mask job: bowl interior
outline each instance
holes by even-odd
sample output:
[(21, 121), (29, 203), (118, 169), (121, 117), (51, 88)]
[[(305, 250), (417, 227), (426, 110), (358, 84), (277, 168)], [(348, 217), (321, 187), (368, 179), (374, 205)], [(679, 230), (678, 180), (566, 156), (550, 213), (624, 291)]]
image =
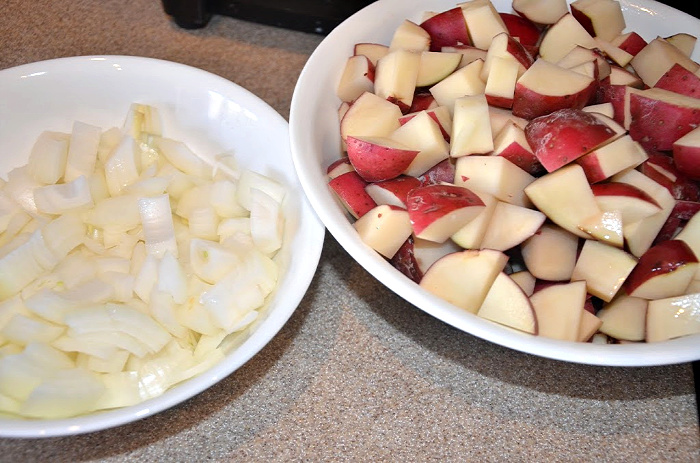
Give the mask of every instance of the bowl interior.
[[(532, 336), (502, 327), (459, 309), (424, 291), (394, 268), (378, 254), (362, 243), (343, 210), (327, 187), (326, 167), (341, 155), (338, 115), (339, 100), (334, 93), (347, 57), (352, 54), (354, 43), (369, 42), (388, 44), (397, 26), (405, 19), (420, 23), (423, 11), (441, 11), (454, 7), (457, 2), (446, 0), (380, 0), (359, 11), (331, 32), (313, 53), (303, 70), (295, 88), (290, 115), (290, 132), (294, 161), (303, 187), (312, 205), (330, 232), (353, 258), (392, 291), (429, 314), (465, 332), (510, 348), (543, 357), (584, 364), (620, 366), (645, 366), (687, 362), (700, 358), (700, 335), (652, 344), (601, 345), (566, 342)], [(660, 3), (644, 0), (621, 0), (628, 30), (635, 30), (647, 40), (680, 32), (695, 33), (700, 29), (700, 20)], [(512, 12), (510, 0), (492, 0), (499, 12)], [(700, 50), (696, 48), (693, 58), (699, 60)]]
[(82, 433), (116, 426), (157, 413), (193, 396), (235, 371), (264, 347), (283, 326), (301, 301), (316, 270), (324, 237), (324, 227), (307, 201), (296, 176), (291, 158), (287, 123), (282, 116), (258, 97), (226, 79), (192, 67), (165, 61), (127, 56), (86, 56), (43, 61), (0, 71), (0, 153), (0, 171), (3, 176), (10, 170), (26, 163), (29, 151), (37, 136), (44, 130), (70, 132), (72, 123), (77, 120), (100, 126), (104, 129), (121, 125), (131, 103), (138, 102), (156, 106), (163, 119), (164, 135), (187, 143), (196, 153), (208, 159), (222, 152), (233, 152), (240, 165), (277, 179), (286, 186), (285, 212), (286, 222), (284, 245), (276, 257), (283, 271), (277, 290), (270, 300), (263, 316), (237, 340), (237, 347), (229, 352), (223, 361), (202, 374), (136, 406), (62, 420), (28, 420), (0, 419), (0, 436), (21, 437), (39, 437)]

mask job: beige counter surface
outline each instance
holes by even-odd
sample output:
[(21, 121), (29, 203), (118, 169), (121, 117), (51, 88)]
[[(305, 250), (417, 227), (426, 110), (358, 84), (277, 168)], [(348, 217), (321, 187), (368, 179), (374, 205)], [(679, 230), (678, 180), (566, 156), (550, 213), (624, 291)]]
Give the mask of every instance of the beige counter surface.
[[(310, 288), (295, 314), (272, 342), (242, 368), (207, 391), (163, 413), (118, 428), (73, 437), (32, 440), (0, 439), (0, 462), (137, 461), (141, 462), (248, 461), (517, 461), (700, 462), (700, 432), (691, 364), (646, 368), (603, 368), (552, 361), (512, 351), (460, 332), (429, 316), (394, 295), (370, 276), (327, 234), (319, 268)], [(172, 24), (158, 1), (74, 0), (4, 0), (0, 18), (0, 69), (44, 59), (78, 55), (115, 54), (154, 57), (191, 65), (218, 74), (252, 91), (288, 118), (295, 80), (322, 37), (215, 16), (206, 29), (187, 31)]]

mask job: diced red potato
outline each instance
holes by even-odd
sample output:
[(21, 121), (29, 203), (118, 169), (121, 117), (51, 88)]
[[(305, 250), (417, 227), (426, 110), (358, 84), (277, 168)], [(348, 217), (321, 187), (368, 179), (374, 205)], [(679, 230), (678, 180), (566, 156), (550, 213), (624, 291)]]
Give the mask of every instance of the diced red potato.
[(625, 282), (624, 291), (631, 296), (651, 300), (679, 296), (685, 294), (686, 290), (693, 279), (700, 265), (693, 251), (685, 241), (676, 239), (665, 241), (654, 246), (641, 255), (638, 262)]
[(571, 283), (552, 284), (535, 292), (530, 298), (538, 321), (538, 335), (555, 339), (573, 341), (578, 341), (579, 337), (582, 314), (586, 298), (586, 284), (582, 281), (569, 282)]
[(531, 147), (527, 140), (524, 130), (519, 125), (512, 121), (508, 121), (508, 123), (502, 128), (494, 139), (494, 149), (492, 154), (504, 157), (517, 166), (535, 177), (544, 173), (544, 168), (537, 157), (533, 152)]
[(355, 55), (348, 58), (347, 62), (339, 83), (337, 91), (337, 95), (342, 101), (351, 102), (365, 92), (372, 92), (374, 89), (374, 79), (375, 67), (365, 55)]
[[(499, 251), (485, 249), (483, 250), (466, 250), (446, 255), (434, 263), (425, 274), (419, 284), (422, 288), (446, 301), (471, 313), (477, 313), (494, 281), (503, 270), (508, 259), (507, 255)], [(469, 279), (463, 276), (469, 274)]]
[(522, 244), (521, 251), (526, 267), (533, 276), (541, 280), (556, 281), (565, 281), (570, 280), (576, 263), (579, 240), (578, 236), (552, 223), (545, 223), (536, 233)]
[(348, 157), (345, 156), (338, 159), (329, 165), (327, 169), (327, 174), (329, 179), (332, 179), (342, 174), (355, 170), (350, 161)]
[(350, 161), (358, 174), (367, 182), (375, 182), (395, 178), (402, 174), (410, 165), (419, 153), (419, 150), (412, 149), (389, 138), (383, 137), (359, 137), (349, 136), (346, 140), (348, 155)]
[(460, 7), (456, 7), (451, 9), (443, 11), (422, 22), (420, 26), (427, 31), (430, 36), (430, 50), (438, 52), (442, 51), (442, 47), (464, 45), (471, 45), (464, 16)]
[(578, 258), (571, 277), (572, 281), (577, 281), (581, 280), (586, 282), (587, 292), (607, 302), (611, 301), (622, 287), (625, 280), (635, 267), (637, 259), (626, 251), (595, 240), (586, 240)]
[(697, 38), (696, 36), (686, 32), (680, 32), (664, 38), (667, 42), (673, 45), (677, 48), (684, 54), (690, 58), (695, 48), (697, 42)]
[(405, 19), (395, 30), (389, 45), (389, 52), (400, 50), (415, 52), (429, 51), (431, 38), (428, 32), (417, 24), (410, 20)]
[(598, 37), (608, 41), (613, 39), (622, 33), (626, 25), (619, 2), (612, 0), (575, 0), (570, 5), (571, 13), (591, 36)]
[(700, 127), (694, 129), (678, 139), (674, 142), (672, 147), (674, 164), (679, 171), (686, 175), (691, 179), (696, 181), (700, 181)]
[(377, 205), (386, 204), (406, 208), (406, 202), (409, 192), (420, 185), (420, 181), (416, 177), (401, 175), (395, 178), (368, 184), (365, 188), (366, 192), (374, 201)]
[(363, 242), (382, 255), (387, 258), (391, 258), (399, 249), (412, 233), (411, 225), (408, 213), (405, 209), (390, 205), (379, 205), (369, 211), (359, 218), (353, 225)]
[[(518, 14), (496, 12), (489, 0), (474, 0), (442, 12), (428, 12), (420, 24), (407, 20), (399, 25), (389, 44), (358, 43), (353, 51), (355, 63), (378, 64), (372, 89), (367, 84), (369, 73), (355, 72), (355, 99), (348, 96), (339, 108), (342, 149), (348, 153), (327, 169), (330, 188), (355, 220), (361, 238), (410, 279), (441, 298), (493, 322), (541, 336), (587, 343), (604, 336), (607, 342), (650, 342), (700, 332), (700, 326), (683, 327), (671, 320), (669, 307), (681, 297), (700, 308), (700, 299), (687, 294), (700, 289), (696, 251), (700, 253), (700, 141), (694, 139), (700, 122), (700, 100), (696, 98), (700, 66), (690, 58), (696, 39), (686, 32), (647, 41), (633, 31), (625, 31), (619, 3), (612, 0), (575, 0), (569, 10), (565, 1), (515, 0), (512, 7)], [(649, 261), (660, 262), (663, 271), (651, 272)], [(474, 278), (467, 283), (456, 275), (467, 272)]]
[(484, 237), (485, 236), (496, 207), (500, 201), (490, 194), (474, 190), (474, 193), (477, 194), (486, 207), (475, 217), (451, 236), (451, 241), (465, 249), (481, 249)]
[(416, 188), (410, 191), (407, 198), (407, 208), (415, 237), (437, 242), (443, 242), (479, 214), (484, 209), (484, 203), (476, 194), (466, 188), (453, 185), (441, 184), (435, 184)]
[(611, 44), (629, 53), (634, 56), (647, 45), (647, 41), (636, 32), (634, 31), (629, 31), (621, 34), (611, 40)]
[(550, 26), (542, 38), (539, 48), (539, 57), (553, 63), (559, 60), (577, 46), (581, 46), (591, 49), (596, 48), (596, 42), (593, 38), (571, 13), (568, 12), (558, 19), (556, 23)]
[(655, 87), (667, 90), (694, 98), (700, 98), (700, 77), (676, 62), (675, 64), (656, 81)]
[(497, 58), (505, 59), (516, 63), (516, 77), (520, 77), (533, 63), (534, 59), (530, 53), (524, 48), (522, 44), (515, 39), (506, 32), (502, 32), (495, 36), (492, 40), (487, 52), (481, 72), (481, 78), (488, 83), (488, 79), (493, 62)]
[(668, 71), (674, 64), (678, 64), (693, 72), (697, 71), (700, 65), (692, 60), (680, 50), (662, 38), (656, 37), (634, 56), (630, 63), (631, 66), (647, 86), (653, 87), (662, 75)]
[(537, 319), (532, 305), (528, 296), (513, 278), (504, 272), (499, 272), (489, 289), (477, 313), (481, 317), (527, 333), (537, 334)]
[(596, 202), (602, 211), (619, 211), (622, 215), (623, 223), (632, 223), (651, 216), (661, 211), (661, 207), (649, 194), (637, 187), (631, 184), (615, 182), (608, 182), (591, 185), (591, 189), (595, 197)]
[(354, 48), (354, 55), (363, 55), (367, 57), (374, 66), (376, 66), (377, 61), (382, 57), (388, 53), (389, 49), (388, 45), (381, 44), (375, 43), (357, 43)]
[(607, 142), (615, 136), (615, 132), (607, 125), (591, 114), (581, 109), (566, 108), (558, 110), (531, 120), (525, 128), (524, 132), (529, 143), (539, 161), (548, 172), (552, 172), (586, 154)]
[(461, 54), (457, 53), (449, 53), (433, 51), (423, 51), (420, 56), (420, 61), (415, 87), (427, 87), (436, 84), (456, 70), (461, 61)]
[(513, 0), (512, 5), (513, 10), (521, 16), (538, 25), (542, 26), (555, 24), (560, 18), (569, 12), (568, 6), (566, 0)]
[(519, 42), (525, 46), (536, 46), (539, 42), (541, 35), (541, 29), (534, 23), (525, 17), (518, 14), (501, 12), (500, 16), (506, 27), (510, 36), (516, 38)]
[(446, 159), (433, 166), (425, 172), (418, 176), (418, 178), (422, 185), (445, 183), (453, 183), (455, 178), (455, 165), (452, 159)]
[(593, 239), (621, 249), (624, 247), (624, 241), (622, 215), (620, 211), (615, 210), (613, 211), (602, 211), (599, 215), (590, 217), (583, 220), (579, 225), (579, 229), (588, 234)]
[(455, 53), (459, 53), (462, 57), (458, 69), (460, 69), (477, 60), (485, 61), (487, 53), (487, 50), (480, 49), (473, 46), (465, 45), (461, 45), (457, 46), (450, 46), (442, 47), (442, 52)]
[(566, 108), (581, 109), (590, 103), (595, 95), (597, 87), (597, 81), (592, 78), (542, 59), (538, 58), (518, 80), (516, 84), (512, 111), (515, 116), (530, 119), (545, 115), (557, 110)]
[(608, 303), (604, 305), (602, 309), (598, 311), (597, 316), (603, 321), (599, 331), (616, 339), (631, 341), (642, 341), (645, 339), (647, 307), (648, 300), (629, 296), (623, 293)]
[(378, 61), (375, 69), (374, 86), (374, 92), (377, 96), (397, 105), (402, 113), (407, 113), (411, 107), (416, 87), (418, 75), (420, 69), (421, 55), (412, 51), (401, 48), (392, 50)]
[(657, 88), (651, 88), (646, 90), (635, 90), (629, 92), (629, 98), (628, 111), (630, 115), (628, 128), (630, 136), (641, 143), (648, 150), (671, 150), (675, 141), (700, 125), (700, 99), (693, 98), (670, 91)]
[(344, 113), (340, 122), (340, 130), (341, 138), (344, 142), (348, 136), (386, 136), (395, 130), (400, 126), (399, 119), (402, 114), (398, 106), (378, 96), (371, 92), (365, 92), (356, 99), (347, 109)]
[(365, 187), (369, 184), (353, 170), (350, 171), (333, 178), (329, 181), (329, 186), (336, 196), (341, 202), (346, 210), (356, 219), (362, 216), (377, 205), (376, 203), (366, 191)]
[(590, 184), (600, 182), (628, 168), (636, 167), (646, 161), (648, 156), (642, 147), (629, 136), (625, 135), (589, 152), (578, 158), (575, 162), (582, 166)]
[(474, 1), (460, 3), (467, 27), (471, 42), (474, 46), (485, 50), (488, 49), (494, 37), (503, 32), (508, 32), (506, 27), (498, 12), (490, 1), (483, 1), (478, 0)]

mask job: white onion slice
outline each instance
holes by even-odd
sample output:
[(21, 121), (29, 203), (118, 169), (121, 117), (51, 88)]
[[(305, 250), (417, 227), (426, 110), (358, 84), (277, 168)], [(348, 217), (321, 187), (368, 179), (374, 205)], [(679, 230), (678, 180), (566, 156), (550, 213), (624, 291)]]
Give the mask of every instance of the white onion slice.
[(28, 173), (38, 182), (44, 184), (55, 184), (63, 177), (65, 170), (67, 159), (70, 135), (63, 133), (49, 131), (45, 131), (40, 134), (32, 148), (28, 161)]
[(167, 253), (178, 256), (178, 249), (175, 235), (169, 196), (162, 194), (154, 197), (142, 198), (138, 199), (140, 217), (145, 239), (145, 243), (147, 252), (157, 257), (161, 257)]
[(101, 128), (81, 121), (75, 121), (73, 124), (70, 139), (64, 176), (64, 181), (69, 182), (81, 176), (89, 176), (93, 173), (97, 159), (97, 154), (102, 132)]

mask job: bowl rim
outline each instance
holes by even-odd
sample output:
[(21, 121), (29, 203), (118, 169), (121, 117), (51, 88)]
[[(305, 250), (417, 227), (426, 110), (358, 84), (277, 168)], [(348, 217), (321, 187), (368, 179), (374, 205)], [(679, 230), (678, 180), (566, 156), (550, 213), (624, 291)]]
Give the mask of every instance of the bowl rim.
[[(75, 435), (104, 430), (128, 424), (164, 411), (194, 397), (235, 372), (261, 351), (281, 330), (296, 310), (310, 287), (320, 261), (325, 235), (325, 228), (308, 201), (295, 176), (290, 174), (291, 183), (285, 186), (294, 191), (293, 198), (295, 213), (299, 217), (292, 243), (305, 246), (305, 253), (293, 272), (288, 268), (278, 287), (284, 286), (296, 290), (281, 297), (278, 292), (273, 295), (261, 321), (242, 343), (226, 354), (225, 359), (196, 376), (174, 386), (160, 395), (131, 406), (88, 414), (70, 418), (37, 420), (8, 418), (0, 418), (0, 437), (19, 438), (40, 438)], [(263, 116), (261, 120), (271, 137), (277, 137), (284, 146), (288, 146), (289, 125), (283, 116), (258, 96), (236, 83), (203, 69), (162, 59), (127, 55), (81, 55), (42, 60), (0, 70), (0, 80), (17, 78), (23, 74), (45, 70), (62, 73), (74, 73), (92, 65), (95, 61), (126, 64), (139, 68), (140, 75), (144, 78), (152, 77), (163, 71), (178, 73), (219, 91), (237, 102), (245, 109), (249, 109)], [(292, 168), (291, 149), (287, 149), (286, 156)]]
[[(314, 139), (315, 120), (330, 116), (330, 104), (341, 105), (334, 93), (330, 99), (317, 97), (331, 85), (327, 80), (333, 79), (333, 86), (338, 81), (341, 69), (330, 70), (331, 57), (346, 59), (352, 52), (351, 45), (363, 41), (372, 41), (361, 36), (362, 28), (357, 24), (404, 19), (430, 8), (428, 4), (415, 0), (379, 0), (358, 11), (328, 34), (308, 59), (297, 82), (292, 99), (290, 115), (290, 134), (293, 159), (302, 185), (312, 205), (330, 233), (338, 242), (362, 267), (394, 293), (419, 309), (466, 333), (517, 351), (550, 359), (589, 365), (632, 367), (667, 365), (700, 360), (700, 334), (662, 342), (650, 348), (650, 343), (603, 345), (555, 340), (521, 333), (485, 320), (441, 300), (412, 282), (362, 242), (326, 185), (325, 166), (313, 165), (323, 154), (314, 157), (308, 153), (317, 154), (330, 146), (340, 146), (339, 134), (320, 134)], [(700, 20), (654, 0), (620, 0), (627, 15), (658, 15), (684, 18), (686, 22), (700, 27)], [(405, 14), (400, 19), (390, 8)], [(439, 4), (448, 5), (447, 0)]]

